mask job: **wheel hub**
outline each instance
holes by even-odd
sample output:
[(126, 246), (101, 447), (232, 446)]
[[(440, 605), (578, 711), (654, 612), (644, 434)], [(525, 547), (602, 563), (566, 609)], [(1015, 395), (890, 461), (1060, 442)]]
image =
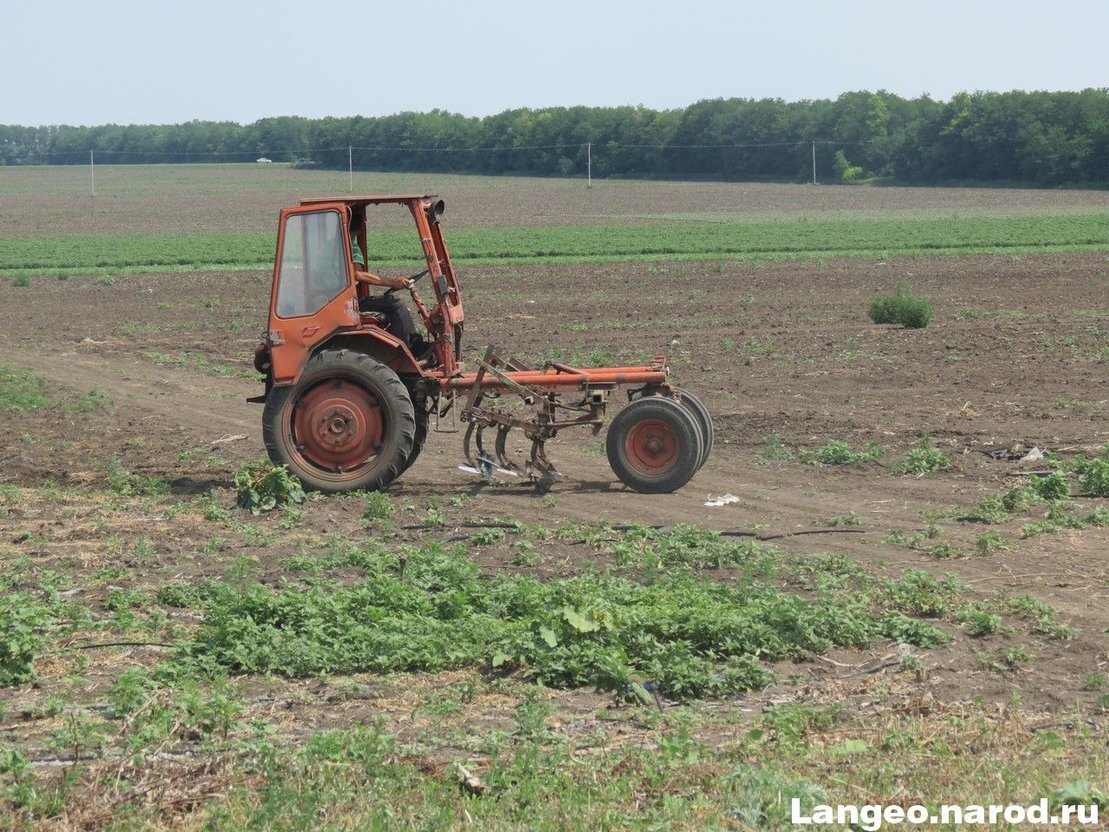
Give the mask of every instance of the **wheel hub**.
[(348, 407), (339, 405), (332, 408), (320, 416), (320, 441), (330, 443), (336, 446), (347, 444), (356, 437), (358, 430), (356, 413)]
[(637, 468), (645, 473), (655, 474), (668, 470), (679, 458), (679, 443), (670, 425), (660, 419), (646, 419), (636, 424), (628, 433), (625, 448), (628, 460)]
[(350, 381), (341, 379), (318, 385), (306, 392), (298, 403), (293, 422), (293, 430), (298, 448), (308, 462), (327, 471), (348, 472), (364, 465), (378, 453), (384, 441), (384, 420), (378, 400), (361, 386)]

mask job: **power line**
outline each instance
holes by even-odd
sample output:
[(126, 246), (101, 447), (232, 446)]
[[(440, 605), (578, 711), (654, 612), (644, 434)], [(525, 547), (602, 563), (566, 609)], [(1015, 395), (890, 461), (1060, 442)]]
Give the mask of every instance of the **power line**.
[[(350, 150), (362, 152), (467, 153), (576, 149), (584, 151), (591, 145), (602, 150), (714, 150), (775, 148), (780, 147), (805, 148), (811, 145), (850, 147), (862, 147), (866, 143), (826, 140), (799, 140), (792, 142), (735, 143), (727, 144), (660, 144), (656, 145), (589, 142), (537, 145), (503, 145), (468, 147), (415, 147), (379, 145), (367, 146), (354, 145), (337, 147), (285, 149), (261, 148), (226, 151), (154, 150), (124, 150), (94, 149), (101, 157), (130, 158), (207, 158), (289, 156), (304, 157), (314, 155), (341, 153)], [(88, 148), (60, 151), (30, 151), (22, 158), (43, 158), (84, 157)]]

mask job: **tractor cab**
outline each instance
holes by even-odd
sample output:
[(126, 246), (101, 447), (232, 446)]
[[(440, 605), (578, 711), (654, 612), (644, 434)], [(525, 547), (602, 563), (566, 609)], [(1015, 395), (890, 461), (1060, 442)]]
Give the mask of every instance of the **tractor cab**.
[[(464, 315), (459, 287), (438, 225), (444, 203), (432, 195), (389, 195), (340, 198), (308, 199), (281, 212), (273, 278), (269, 324), (263, 346), (271, 384), (279, 386), (293, 382), (310, 355), (324, 343), (341, 336), (370, 336), (365, 348), (397, 372), (423, 375), (425, 370), (405, 343), (387, 330), (380, 315), (360, 312), (358, 301), (376, 290), (355, 280), (354, 245), (368, 260), (371, 256), (365, 220), (370, 206), (398, 206), (408, 209), (416, 224), (426, 268), (412, 278), (429, 277), (436, 303), (428, 309), (414, 290), (412, 302), (434, 348), (434, 365), (453, 372), (460, 356)], [(352, 216), (361, 220), (353, 239), (350, 231)]]

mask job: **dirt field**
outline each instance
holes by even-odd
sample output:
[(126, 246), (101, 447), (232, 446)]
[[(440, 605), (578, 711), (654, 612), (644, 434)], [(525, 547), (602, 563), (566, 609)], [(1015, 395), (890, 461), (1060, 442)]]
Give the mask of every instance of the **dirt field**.
[[(716, 422), (716, 448), (701, 472), (676, 494), (644, 497), (624, 489), (608, 469), (601, 441), (568, 431), (548, 448), (566, 477), (545, 495), (523, 484), (484, 485), (463, 473), (460, 434), (433, 434), (417, 465), (391, 488), (400, 540), (464, 539), (471, 523), (507, 517), (529, 524), (688, 524), (767, 539), (791, 553), (844, 553), (878, 573), (897, 575), (911, 569), (958, 575), (973, 597), (1029, 595), (1054, 607), (1074, 635), (1064, 640), (1028, 630), (955, 640), (921, 654), (917, 676), (849, 673), (883, 657), (887, 650), (830, 652), (825, 660), (779, 667), (779, 683), (726, 706), (750, 713), (771, 702), (846, 702), (859, 719), (883, 718), (925, 697), (940, 711), (970, 702), (1020, 703), (1031, 718), (1049, 722), (1073, 707), (1104, 731), (1104, 699), (1089, 681), (1109, 668), (1109, 591), (1105, 567), (1109, 527), (1064, 529), (1023, 539), (1020, 528), (1044, 514), (1035, 506), (994, 527), (955, 518), (1023, 478), (1017, 457), (1035, 446), (1068, 457), (1097, 454), (1109, 439), (1109, 254), (732, 263), (613, 264), (462, 270), (470, 356), (494, 342), (512, 354), (584, 364), (634, 361), (666, 353), (676, 382), (703, 398)], [(191, 582), (222, 575), (239, 555), (257, 558), (260, 579), (280, 585), (287, 557), (332, 534), (355, 540), (369, 533), (356, 499), (309, 499), (296, 529), (282, 529), (279, 515), (257, 517), (235, 530), (168, 507), (209, 493), (217, 504), (233, 507), (235, 470), (262, 455), (261, 408), (243, 400), (262, 391), (249, 367), (269, 289), (266, 272), (123, 277), (113, 284), (92, 278), (39, 279), (24, 287), (0, 282), (0, 364), (41, 372), (57, 405), (39, 410), (0, 413), (0, 484), (19, 489), (0, 519), (0, 559), (64, 573), (74, 596), (96, 606), (111, 587), (150, 592), (169, 580)], [(42, 743), (46, 720), (22, 716), (52, 691), (91, 706), (124, 667), (151, 665), (151, 650), (87, 651), (78, 685), (70, 657), (47, 657), (36, 665), (41, 686), (0, 689), (7, 706), (6, 738), (40, 761), (53, 759)], [(417, 690), (451, 685), (450, 676), (431, 676), (338, 714), (311, 683), (259, 681), (250, 706), (260, 714), (275, 697), (296, 700), (297, 731), (349, 723), (381, 711), (402, 713)], [(597, 553), (572, 541), (551, 539), (534, 563), (522, 563), (508, 540), (472, 549), (486, 574), (571, 575), (596, 562)], [(902, 280), (935, 304), (935, 321), (923, 331), (872, 325), (864, 313), (871, 298)], [(117, 470), (169, 481), (170, 495), (160, 501), (127, 500), (105, 506), (100, 496)], [(919, 476), (899, 475), (895, 464), (926, 435), (951, 457), (951, 467)], [(838, 439), (859, 450), (875, 442), (885, 456), (859, 465), (811, 465), (800, 457)], [(549, 694), (564, 713), (590, 713), (604, 697), (574, 691)], [(983, 659), (1019, 644), (1028, 657), (1003, 672)], [(1079, 496), (1073, 513), (1081, 516), (1106, 500)], [(1005, 547), (980, 551), (985, 532), (1003, 534)], [(728, 493), (740, 499), (724, 507), (705, 507), (706, 499)], [(496, 719), (498, 704), (487, 702), (488, 711), (464, 719)], [(431, 509), (443, 516), (431, 529), (424, 522)], [(794, 458), (771, 459), (784, 446)]]

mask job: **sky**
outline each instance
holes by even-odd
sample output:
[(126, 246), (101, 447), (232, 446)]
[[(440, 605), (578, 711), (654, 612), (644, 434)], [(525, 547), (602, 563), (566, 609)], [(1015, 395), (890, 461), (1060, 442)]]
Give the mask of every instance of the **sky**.
[(440, 0), (338, 3), (272, 0), (263, 3), (151, 0), (16, 2), (4, 11), (0, 45), (0, 124), (28, 125), (173, 124), (194, 120), (250, 123), (269, 116), (340, 117), (438, 109), (480, 117), (519, 107), (640, 105), (654, 109), (682, 108), (699, 100), (726, 97), (796, 100), (834, 98), (846, 91), (883, 89), (910, 99), (925, 94), (942, 101), (961, 91), (1066, 90), (1109, 86), (1109, 0), (930, 0), (921, 3), (898, 0), (666, 0), (532, 0)]

